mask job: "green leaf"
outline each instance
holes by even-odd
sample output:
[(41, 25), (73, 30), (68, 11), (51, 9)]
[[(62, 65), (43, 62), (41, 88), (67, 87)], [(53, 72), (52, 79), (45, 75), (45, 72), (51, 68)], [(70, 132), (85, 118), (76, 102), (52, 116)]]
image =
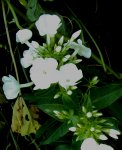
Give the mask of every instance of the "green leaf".
[(119, 122), (122, 126), (122, 103), (121, 103), (117, 101), (118, 102), (116, 102), (110, 106), (109, 105), (108, 111), (110, 111), (110, 113), (114, 115), (119, 121)]
[(62, 145), (57, 146), (55, 150), (73, 150), (71, 146), (64, 144)]
[(68, 123), (66, 122), (62, 124), (56, 129), (55, 130), (45, 141), (41, 142), (41, 144), (49, 144), (58, 140), (58, 139), (66, 134), (68, 134), (66, 133), (70, 130), (68, 130), (70, 126), (71, 125), (66, 124)]
[(97, 109), (101, 109), (105, 108), (109, 106), (116, 101), (122, 96), (122, 84), (110, 84), (103, 87), (97, 88), (92, 88), (90, 94), (91, 92), (91, 97), (92, 103)]
[(62, 100), (64, 105), (68, 108), (74, 108), (74, 104), (72, 99), (69, 95), (65, 94), (62, 94)]
[(67, 110), (65, 106), (61, 104), (44, 104), (36, 106), (44, 112), (53, 117), (57, 119), (57, 118), (54, 113), (54, 110), (56, 110), (60, 112), (64, 110)]
[(42, 13), (44, 13), (44, 11), (38, 2), (38, 0), (29, 0), (27, 6), (27, 16), (30, 21), (32, 21), (32, 22), (37, 20)]
[(0, 131), (4, 128), (5, 124), (5, 122), (1, 121), (0, 122)]
[(50, 119), (46, 121), (40, 128), (37, 132), (36, 134), (36, 138), (37, 138), (41, 137), (44, 133), (46, 130), (47, 132), (47, 130), (51, 125), (52, 127), (52, 123), (53, 125), (55, 121), (54, 119)]
[(7, 100), (6, 100), (4, 95), (0, 93), (0, 104), (7, 103)]
[(24, 136), (28, 135), (32, 133), (36, 133), (36, 132), (40, 127), (41, 125), (32, 117), (30, 112), (25, 102), (24, 103), (24, 99), (21, 97), (19, 97), (16, 101), (13, 107), (12, 119), (12, 123), (11, 126), (13, 132), (20, 133), (22, 137), (23, 136)]
[[(54, 99), (54, 96), (57, 91), (56, 87), (55, 86), (51, 86), (50, 88), (45, 90), (41, 90), (33, 91), (33, 93), (24, 94), (23, 96), (26, 101), (30, 103), (36, 104), (37, 105), (48, 104), (57, 103), (57, 101), (58, 100)], [(60, 102), (59, 100), (58, 103)]]
[(23, 5), (26, 9), (27, 5), (27, 1), (25, 0), (18, 0), (22, 6)]

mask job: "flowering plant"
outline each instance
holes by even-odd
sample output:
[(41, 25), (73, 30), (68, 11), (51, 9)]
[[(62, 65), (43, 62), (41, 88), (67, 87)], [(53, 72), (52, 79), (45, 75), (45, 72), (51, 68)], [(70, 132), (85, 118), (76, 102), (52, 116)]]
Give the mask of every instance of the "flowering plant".
[[(9, 46), (15, 70), (16, 77), (13, 75), (3, 75), (2, 79), (2, 92), (7, 102), (12, 106), (11, 133), (14, 143), (16, 149), (19, 149), (18, 144), (14, 137), (19, 136), (30, 142), (34, 143), (36, 149), (48, 149), (51, 147), (56, 150), (65, 149), (69, 150), (73, 149), (78, 150), (112, 150), (115, 148), (115, 144), (110, 145), (107, 141), (119, 138), (121, 131), (119, 128), (119, 122), (116, 117), (111, 115), (109, 116), (106, 115), (106, 108), (110, 106), (122, 96), (121, 88), (122, 85), (117, 83), (108, 83), (105, 85), (100, 82), (99, 74), (89, 75), (87, 70), (88, 64), (86, 63), (92, 59), (103, 66), (103, 68), (108, 70), (115, 77), (120, 79), (116, 73), (104, 63), (104, 61), (100, 51), (99, 51), (101, 59), (100, 59), (93, 54), (92, 49), (84, 42), (83, 33), (83, 29), (79, 27), (78, 29), (68, 36), (62, 30), (64, 22), (63, 18), (58, 14), (47, 13), (43, 12), (40, 16), (40, 11), (36, 17), (32, 13), (33, 18), (34, 28), (20, 27), (15, 33), (17, 49), (21, 50), (18, 66), (20, 64), (24, 74), (20, 73), (18, 74), (15, 59), (9, 43)], [(2, 3), (4, 22), (6, 21), (4, 2), (3, 0)], [(11, 3), (7, 1), (8, 6), (13, 10)], [(37, 2), (29, 1), (39, 6), (40, 6)], [(26, 78), (27, 83), (21, 84), (21, 82), (25, 81)], [(24, 1), (23, 6), (29, 5)], [(17, 21), (14, 14), (15, 23), (17, 24)], [(9, 37), (7, 30), (7, 24), (6, 27), (6, 33)], [(36, 37), (32, 37), (35, 35), (34, 30), (36, 33)], [(7, 122), (4, 116), (4, 122)], [(27, 50), (23, 50), (25, 46)], [(29, 17), (29, 11), (28, 13), (28, 19)], [(1, 115), (3, 116), (2, 110)], [(34, 38), (34, 40), (30, 39)]]

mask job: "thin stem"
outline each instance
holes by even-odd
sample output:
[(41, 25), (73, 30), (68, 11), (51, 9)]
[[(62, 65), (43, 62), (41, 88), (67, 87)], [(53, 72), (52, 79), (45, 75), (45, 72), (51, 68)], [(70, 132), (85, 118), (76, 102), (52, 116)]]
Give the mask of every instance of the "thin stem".
[(32, 82), (28, 82), (30, 83), (20, 84), (21, 89), (22, 88), (29, 87), (33, 85), (35, 83)]
[(20, 26), (18, 19), (13, 8), (11, 4), (8, 0), (5, 1), (7, 2), (9, 9), (10, 9), (12, 14), (17, 27), (20, 29), (22, 29), (22, 26)]
[(72, 10), (69, 8), (67, 4), (66, 3), (67, 7), (74, 17), (73, 19), (74, 19), (76, 23), (80, 26), (80, 23), (84, 29), (91, 39), (95, 46), (98, 51), (98, 53), (99, 53), (102, 64), (104, 71), (108, 70), (106, 68), (102, 54), (96, 42), (92, 36), (84, 25), (81, 21), (82, 20), (79, 20)]
[(100, 60), (98, 57), (92, 53), (92, 58), (96, 61), (101, 65), (103, 66), (105, 72), (108, 70), (110, 73), (114, 75), (117, 79), (121, 79), (121, 77), (114, 71), (113, 70), (113, 69), (109, 67), (109, 66), (104, 63), (104, 60), (101, 52), (99, 47), (98, 46), (96, 42), (92, 36), (84, 25), (81, 21), (82, 20), (79, 20), (75, 14), (68, 6), (69, 5), (65, 3), (67, 7), (74, 17), (73, 19), (74, 19), (77, 24), (78, 24), (81, 29), (82, 29), (82, 26), (86, 32), (89, 36), (94, 44), (96, 48), (97, 49), (100, 56)]
[(30, 136), (30, 138), (32, 142), (35, 146), (37, 150), (41, 150), (38, 145), (35, 141), (36, 140), (32, 140), (34, 139)]
[[(13, 63), (15, 71), (16, 77), (19, 83), (19, 78), (17, 68), (16, 62), (14, 56), (12, 49), (10, 38), (8, 27), (7, 22), (5, 10), (4, 3), (5, 2), (1, 1), (2, 5), (3, 18), (4, 20), (5, 27), (7, 38), (10, 51), (11, 56)], [(21, 92), (20, 93), (21, 95)]]
[[(118, 79), (122, 79), (121, 78), (116, 72), (112, 70), (109, 66), (105, 65), (108, 71), (112, 74)], [(94, 54), (92, 52), (92, 58), (95, 60), (100, 64), (102, 64), (101, 60)]]
[[(13, 142), (15, 146), (15, 148), (16, 150), (20, 150), (20, 148), (19, 148), (17, 143), (15, 139), (11, 129), (10, 130), (10, 134), (12, 138)], [(9, 127), (8, 123), (1, 110), (0, 113), (0, 114), (4, 120), (8, 127)]]

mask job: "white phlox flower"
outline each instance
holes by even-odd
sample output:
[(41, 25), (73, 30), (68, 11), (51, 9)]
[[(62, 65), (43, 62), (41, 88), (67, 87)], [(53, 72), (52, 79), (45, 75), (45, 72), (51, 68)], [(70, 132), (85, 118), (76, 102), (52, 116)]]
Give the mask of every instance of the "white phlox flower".
[(75, 132), (76, 131), (76, 127), (71, 127), (70, 126), (69, 131)]
[(32, 81), (33, 81), (35, 85), (34, 90), (39, 89), (45, 89), (49, 88), (52, 83), (54, 83), (58, 82), (58, 72), (57, 68), (58, 64), (56, 60), (57, 59), (51, 58), (44, 58), (46, 59), (40, 58), (38, 58), (34, 60), (33, 63), (32, 67), (30, 69), (30, 77)]
[(7, 78), (7, 76), (3, 76), (2, 78), (3, 84), (4, 82), (3, 86), (3, 90), (5, 95), (7, 99), (13, 99), (17, 97), (20, 91), (20, 85), (16, 79), (11, 75), (10, 74)]
[(89, 138), (85, 139), (81, 145), (81, 146), (80, 150), (114, 150), (111, 146), (104, 144), (99, 144), (95, 141), (96, 140), (92, 138)]
[(118, 139), (118, 135), (120, 135), (120, 132), (114, 129), (110, 129), (109, 132), (109, 136), (110, 136), (115, 139)]
[(81, 146), (80, 150), (98, 150), (98, 143), (92, 138), (88, 138), (84, 140)]
[[(23, 53), (23, 58), (20, 59), (20, 62), (23, 67), (26, 68), (32, 65), (34, 59), (37, 58), (37, 54), (35, 50), (31, 48), (28, 49), (30, 50), (25, 50)], [(31, 42), (33, 43), (31, 43), (34, 48), (38, 48), (39, 46), (39, 44), (37, 42), (33, 41)]]
[(30, 50), (25, 50), (23, 53), (23, 58), (20, 59), (20, 62), (23, 67), (26, 68), (32, 65), (33, 61), (33, 56)]
[(76, 41), (79, 43), (73, 42), (71, 42), (69, 46), (70, 46), (70, 48), (75, 50), (76, 51), (72, 54), (74, 55), (79, 54), (77, 55), (84, 56), (86, 58), (90, 58), (91, 56), (91, 49), (83, 45), (81, 40), (79, 39)]
[(61, 23), (60, 24), (61, 21), (59, 17), (56, 15), (44, 14), (40, 16), (38, 20), (37, 20), (35, 24), (38, 30), (40, 35), (42, 36), (47, 35), (51, 35), (52, 36), (56, 34), (59, 27), (60, 27)]
[(66, 64), (60, 67), (59, 72), (59, 77), (60, 75), (59, 80), (59, 84), (66, 89), (70, 88), (69, 87), (69, 86), (73, 86), (77, 84), (77, 80), (78, 81), (83, 77), (82, 70), (77, 68), (78, 67), (74, 64), (70, 63), (68, 64)]
[(26, 43), (32, 36), (32, 31), (28, 29), (23, 29), (19, 30), (16, 34), (16, 42), (20, 42), (22, 44)]

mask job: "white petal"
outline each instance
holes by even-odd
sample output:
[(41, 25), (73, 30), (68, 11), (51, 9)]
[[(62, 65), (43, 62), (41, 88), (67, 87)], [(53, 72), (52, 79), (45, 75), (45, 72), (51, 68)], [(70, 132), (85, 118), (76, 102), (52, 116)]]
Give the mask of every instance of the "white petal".
[(31, 42), (33, 47), (35, 48), (39, 48), (39, 43), (35, 41), (33, 41)]
[(23, 29), (19, 30), (16, 34), (16, 42), (20, 42), (22, 44), (27, 42), (32, 36), (32, 31), (28, 29)]
[(59, 17), (55, 15), (45, 14), (44, 14), (40, 16), (38, 20), (37, 20), (35, 24), (38, 30), (40, 35), (43, 36), (47, 34), (48, 35), (53, 35), (57, 33), (57, 30), (60, 26), (61, 25), (60, 22), (61, 21)]
[(120, 132), (119, 131), (114, 129), (110, 129), (109, 133), (112, 134), (120, 135)]
[(107, 140), (108, 139), (105, 135), (101, 134), (99, 137), (100, 140)]
[(13, 76), (9, 75), (9, 77), (5, 76), (2, 78), (3, 83), (4, 82), (3, 86), (3, 90), (5, 95), (7, 99), (12, 99), (16, 98), (18, 94), (20, 91), (20, 84), (18, 82)]
[(71, 41), (73, 41), (80, 35), (81, 31), (82, 30), (80, 30), (76, 31), (76, 32), (72, 34), (71, 39)]
[(35, 86), (34, 90), (37, 89), (45, 89), (49, 88), (52, 83), (54, 83), (58, 82), (58, 70), (56, 69), (58, 64), (56, 60), (53, 58), (48, 58), (44, 59), (42, 58), (38, 58), (34, 60), (33, 63), (32, 67), (30, 69), (30, 77), (33, 82), (34, 82)]
[(92, 138), (88, 138), (84, 140), (81, 146), (81, 149), (79, 150), (98, 150), (98, 145), (96, 141)]
[(75, 132), (76, 131), (76, 127), (71, 127), (70, 126), (69, 131)]
[(84, 56), (86, 58), (90, 58), (91, 56), (91, 49), (86, 47), (83, 45), (82, 45), (81, 49), (79, 49), (78, 53), (80, 56)]

